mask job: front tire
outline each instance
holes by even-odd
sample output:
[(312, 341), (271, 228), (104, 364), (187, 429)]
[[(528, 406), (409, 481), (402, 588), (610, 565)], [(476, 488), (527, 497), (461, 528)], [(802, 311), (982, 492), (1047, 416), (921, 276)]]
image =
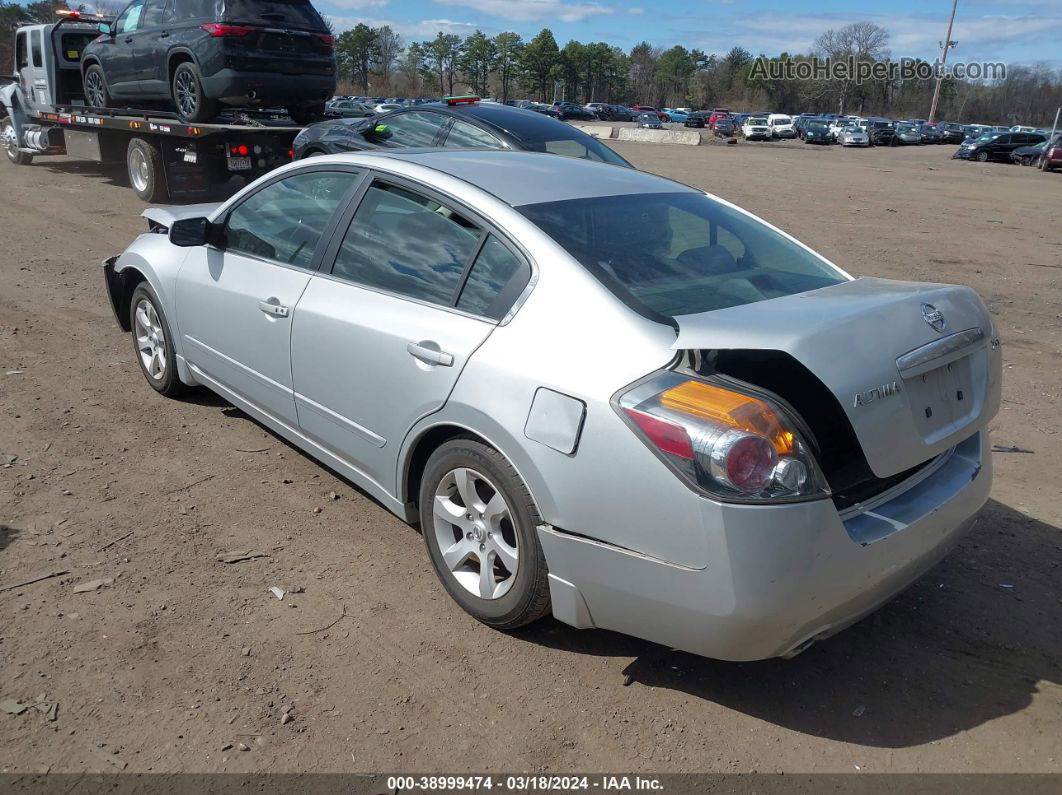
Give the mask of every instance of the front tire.
[(16, 165), (28, 165), (32, 163), (34, 155), (19, 151), (19, 145), (18, 134), (10, 117), (5, 117), (0, 128), (0, 140), (2, 144), (9, 161)]
[(982, 151), (977, 154), (975, 158), (976, 162), (984, 163), (988, 161), (989, 157), (987, 152)]
[(422, 479), (419, 502), (422, 534), (432, 563), (447, 592), (469, 614), (484, 624), (499, 629), (512, 629), (532, 622), (549, 612), (548, 570), (535, 528), (542, 522), (528, 489), (510, 463), (498, 451), (472, 439), (460, 438), (444, 443), (429, 458)]
[(171, 95), (180, 120), (190, 123), (208, 122), (217, 116), (219, 103), (205, 95), (200, 73), (195, 64), (191, 62), (183, 62), (178, 65), (174, 72), (171, 84)]
[(165, 397), (176, 398), (186, 393), (189, 389), (178, 377), (175, 352), (169, 326), (161, 307), (161, 303), (148, 283), (144, 281), (134, 289), (129, 308), (131, 333), (137, 361), (149, 385)]

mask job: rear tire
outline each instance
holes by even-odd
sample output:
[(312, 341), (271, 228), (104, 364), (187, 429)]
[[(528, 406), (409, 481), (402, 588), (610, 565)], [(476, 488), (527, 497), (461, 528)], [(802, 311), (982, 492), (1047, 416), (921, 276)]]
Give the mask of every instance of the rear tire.
[(17, 132), (10, 117), (5, 117), (0, 128), (0, 138), (9, 161), (16, 165), (30, 165), (33, 161), (33, 155), (19, 151), (19, 144)]
[(444, 443), (430, 456), (423, 475), (419, 498), (421, 529), (430, 559), (447, 592), (466, 612), (484, 624), (499, 629), (512, 629), (535, 621), (550, 611), (547, 565), (536, 532), (541, 519), (528, 489), (510, 463), (496, 450), (472, 439), (458, 438)]
[(161, 307), (161, 303), (149, 284), (145, 280), (134, 289), (129, 308), (131, 335), (137, 361), (149, 385), (165, 397), (178, 398), (190, 389), (178, 378), (175, 353), (170, 328)]
[(178, 115), (182, 121), (193, 123), (209, 122), (218, 115), (218, 104), (216, 100), (206, 97), (199, 70), (194, 63), (186, 61), (178, 65), (174, 72), (171, 84), (171, 96)]
[(307, 125), (323, 117), (325, 109), (325, 103), (322, 102), (309, 105), (287, 106), (287, 112), (295, 124), (302, 125)]
[(130, 140), (127, 149), (127, 168), (130, 184), (136, 193), (143, 201), (155, 203), (165, 201), (168, 197), (162, 160), (159, 150), (143, 138), (135, 137)]
[(104, 72), (101, 66), (97, 64), (92, 64), (86, 70), (83, 77), (83, 90), (86, 102), (90, 107), (109, 108), (113, 106), (113, 101), (109, 93)]

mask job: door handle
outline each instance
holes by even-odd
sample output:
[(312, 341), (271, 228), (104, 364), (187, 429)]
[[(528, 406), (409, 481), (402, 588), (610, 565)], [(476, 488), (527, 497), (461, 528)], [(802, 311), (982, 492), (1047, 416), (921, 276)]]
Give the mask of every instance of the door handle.
[(125, 43), (130, 43), (133, 41), (133, 37), (131, 36), (127, 37), (124, 40)]
[(274, 317), (285, 318), (289, 316), (289, 307), (280, 305), (274, 297), (268, 300), (258, 302), (259, 309), (266, 314)]
[(426, 363), (448, 367), (452, 366), (455, 361), (453, 355), (419, 343), (411, 342), (407, 344), (407, 352), (415, 358)]
[(169, 32), (168, 31), (164, 31), (159, 34), (159, 38), (166, 38), (170, 36)]

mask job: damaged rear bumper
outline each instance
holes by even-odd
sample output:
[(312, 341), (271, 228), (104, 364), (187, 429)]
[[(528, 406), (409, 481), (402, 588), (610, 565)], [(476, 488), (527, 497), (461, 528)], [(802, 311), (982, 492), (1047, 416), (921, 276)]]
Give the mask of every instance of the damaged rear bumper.
[[(546, 524), (538, 528), (547, 561), (555, 617), (575, 626), (610, 629), (708, 657), (737, 661), (789, 656), (859, 620), (898, 594), (934, 565), (968, 532), (988, 497), (992, 476), (987, 431), (981, 430), (956, 447), (940, 465), (908, 487), (891, 492), (884, 501), (841, 518), (830, 500), (774, 506), (722, 505), (698, 497), (711, 552), (706, 568), (689, 568), (563, 532)], [(646, 532), (667, 532), (662, 528), (646, 528)]]

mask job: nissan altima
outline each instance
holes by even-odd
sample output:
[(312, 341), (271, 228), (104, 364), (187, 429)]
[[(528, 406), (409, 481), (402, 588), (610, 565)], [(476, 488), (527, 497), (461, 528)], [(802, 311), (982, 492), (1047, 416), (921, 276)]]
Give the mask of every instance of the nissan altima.
[(478, 150), (406, 151), (324, 156), (290, 164), (251, 184), (224, 204), (148, 209), (149, 231), (103, 265), (110, 303), (148, 385), (171, 398), (197, 385), (213, 390), (419, 527), (443, 589), (471, 616), (498, 629), (516, 628), (549, 613), (574, 627), (612, 629), (707, 656), (737, 661), (792, 655), (869, 613), (912, 583), (962, 538), (988, 497), (992, 477), (987, 426), (1000, 405), (1000, 343), (985, 305), (968, 287), (853, 277), (780, 230), (724, 200), (666, 179), (610, 164), (533, 153)]

